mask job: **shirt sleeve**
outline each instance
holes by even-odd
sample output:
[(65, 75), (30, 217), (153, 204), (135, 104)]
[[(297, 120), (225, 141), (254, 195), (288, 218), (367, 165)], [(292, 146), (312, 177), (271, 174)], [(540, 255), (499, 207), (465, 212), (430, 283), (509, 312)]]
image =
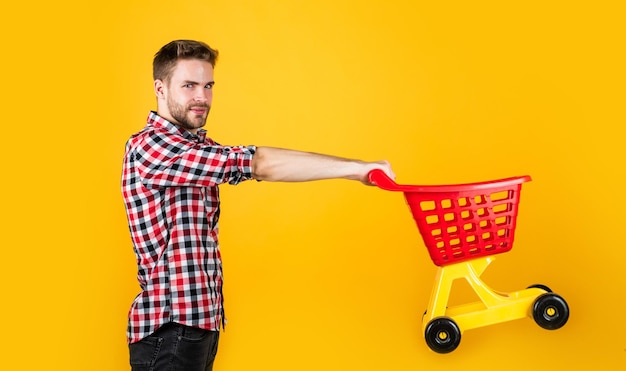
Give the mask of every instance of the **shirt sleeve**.
[(252, 170), (251, 163), (256, 150), (256, 146), (224, 146), (213, 143), (198, 143), (166, 132), (154, 131), (138, 138), (134, 155), (134, 165), (143, 184), (148, 188), (177, 187), (175, 186), (208, 187), (225, 183), (237, 184), (245, 180), (252, 179)]

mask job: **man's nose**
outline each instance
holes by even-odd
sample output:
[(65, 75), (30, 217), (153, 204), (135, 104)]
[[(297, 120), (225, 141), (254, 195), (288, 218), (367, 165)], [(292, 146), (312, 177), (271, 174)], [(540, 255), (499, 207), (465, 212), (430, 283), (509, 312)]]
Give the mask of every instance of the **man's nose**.
[(201, 94), (194, 96), (194, 101), (199, 102), (204, 102), (208, 100), (207, 97)]
[(206, 89), (198, 89), (194, 95), (194, 100), (198, 102), (205, 102), (209, 100), (210, 96), (210, 91)]

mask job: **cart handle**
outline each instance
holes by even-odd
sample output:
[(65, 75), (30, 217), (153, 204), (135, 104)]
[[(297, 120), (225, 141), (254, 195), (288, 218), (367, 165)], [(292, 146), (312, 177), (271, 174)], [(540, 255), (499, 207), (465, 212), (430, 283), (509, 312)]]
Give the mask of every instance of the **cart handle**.
[(387, 176), (385, 172), (379, 169), (374, 169), (368, 173), (368, 178), (371, 183), (384, 190), (393, 191), (430, 193), (435, 192), (470, 192), (496, 188), (504, 188), (530, 181), (531, 177), (527, 175), (507, 178), (497, 180), (480, 182), (450, 185), (405, 185), (397, 184), (394, 180)]

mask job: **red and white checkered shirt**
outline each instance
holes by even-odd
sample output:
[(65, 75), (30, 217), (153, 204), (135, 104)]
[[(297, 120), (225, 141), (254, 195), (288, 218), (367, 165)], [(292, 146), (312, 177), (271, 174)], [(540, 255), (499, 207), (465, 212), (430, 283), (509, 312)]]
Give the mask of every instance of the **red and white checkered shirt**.
[(129, 312), (128, 341), (132, 343), (143, 339), (168, 321), (210, 330), (219, 330), (224, 321), (221, 259), (218, 241), (219, 195), (218, 185), (225, 183), (235, 184), (252, 178), (251, 161), (256, 150), (255, 146), (223, 146), (206, 137), (206, 131), (200, 129), (197, 135), (193, 135), (161, 117), (154, 112), (150, 112), (145, 128), (130, 138), (126, 145), (121, 186), (126, 208), (130, 232), (138, 264), (138, 280), (142, 290), (135, 299)]

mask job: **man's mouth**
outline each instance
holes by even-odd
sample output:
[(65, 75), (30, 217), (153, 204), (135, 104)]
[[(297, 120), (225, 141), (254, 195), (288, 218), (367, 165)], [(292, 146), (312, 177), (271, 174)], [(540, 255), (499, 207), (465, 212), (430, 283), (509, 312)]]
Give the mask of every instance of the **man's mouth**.
[(202, 115), (206, 113), (208, 109), (207, 107), (191, 107), (190, 109), (192, 112), (193, 113), (197, 115)]

